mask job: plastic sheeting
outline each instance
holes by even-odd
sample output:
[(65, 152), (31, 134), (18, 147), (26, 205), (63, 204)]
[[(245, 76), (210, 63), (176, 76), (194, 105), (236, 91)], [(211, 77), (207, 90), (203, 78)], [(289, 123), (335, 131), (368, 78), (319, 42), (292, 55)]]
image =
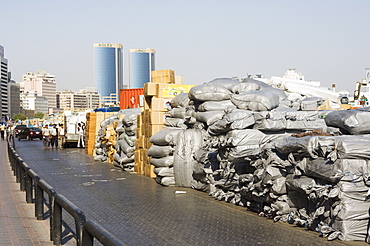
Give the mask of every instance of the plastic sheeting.
[(203, 101), (217, 101), (226, 100), (230, 99), (231, 92), (225, 87), (220, 85), (212, 84), (203, 84), (191, 88), (189, 92), (189, 98), (194, 100)]
[(194, 166), (196, 162), (193, 157), (195, 151), (202, 148), (203, 142), (202, 134), (201, 130), (195, 129), (187, 129), (187, 130), (180, 132), (178, 136), (178, 143), (176, 146), (176, 150), (174, 156), (174, 174), (176, 185), (186, 187), (191, 187), (191, 182), (193, 179), (192, 175)]
[(354, 135), (366, 134), (370, 133), (370, 111), (350, 110), (341, 110), (339, 111), (335, 111), (331, 112), (325, 117), (325, 121), (328, 126), (338, 127), (339, 128)]
[(249, 91), (239, 94), (234, 94), (231, 96), (231, 100), (238, 108), (256, 111), (264, 111), (271, 110), (279, 106), (279, 96), (271, 90), (259, 90), (257, 91)]

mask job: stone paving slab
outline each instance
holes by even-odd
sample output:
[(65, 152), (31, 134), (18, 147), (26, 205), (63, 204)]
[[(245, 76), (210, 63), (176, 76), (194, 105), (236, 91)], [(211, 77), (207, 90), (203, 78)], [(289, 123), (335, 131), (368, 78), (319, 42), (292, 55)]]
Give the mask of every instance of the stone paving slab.
[[(153, 179), (132, 173), (124, 172), (111, 164), (94, 161), (92, 156), (85, 154), (84, 149), (43, 150), (41, 141), (16, 141), (16, 151), (31, 168), (43, 179), (53, 187), (58, 194), (62, 194), (83, 211), (88, 220), (94, 220), (127, 245), (272, 245), (368, 245), (363, 242), (350, 242), (334, 241), (330, 242), (323, 238), (320, 238), (318, 233), (310, 231), (281, 222), (275, 223), (271, 220), (261, 217), (241, 207), (211, 198), (206, 193), (181, 187), (164, 187), (156, 183)], [(186, 193), (179, 194), (175, 191), (182, 191)]]
[(29, 245), (53, 245), (49, 237), (49, 232), (50, 228), (48, 220), (37, 220), (35, 216), (34, 205), (26, 203), (26, 199), (25, 192), (21, 192), (19, 184), (16, 181), (8, 161), (7, 148), (7, 141), (1, 141), (0, 144), (0, 221), (0, 245), (26, 246)]

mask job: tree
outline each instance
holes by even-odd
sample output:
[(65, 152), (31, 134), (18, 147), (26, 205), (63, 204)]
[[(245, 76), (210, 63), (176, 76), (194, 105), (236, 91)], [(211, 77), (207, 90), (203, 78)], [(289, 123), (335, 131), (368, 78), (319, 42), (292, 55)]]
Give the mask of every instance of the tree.
[(40, 118), (41, 120), (44, 116), (44, 113), (40, 112), (36, 112), (34, 115), (35, 118)]
[(21, 113), (13, 115), (13, 120), (15, 121), (22, 120), (20, 121), (25, 120), (28, 118), (24, 115), (24, 114)]

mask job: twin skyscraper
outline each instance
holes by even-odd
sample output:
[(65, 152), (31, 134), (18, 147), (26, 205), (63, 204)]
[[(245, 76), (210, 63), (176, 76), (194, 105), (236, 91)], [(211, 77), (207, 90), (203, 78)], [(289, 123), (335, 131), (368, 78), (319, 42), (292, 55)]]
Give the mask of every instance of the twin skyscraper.
[(151, 71), (155, 70), (155, 49), (130, 49), (128, 59), (128, 82), (124, 83), (124, 67), (123, 48), (122, 44), (116, 43), (94, 43), (94, 73), (95, 85), (98, 89), (98, 93), (102, 96), (103, 101), (109, 103), (114, 103), (119, 101), (119, 97), (120, 89), (128, 89), (143, 88), (144, 84), (151, 81)]

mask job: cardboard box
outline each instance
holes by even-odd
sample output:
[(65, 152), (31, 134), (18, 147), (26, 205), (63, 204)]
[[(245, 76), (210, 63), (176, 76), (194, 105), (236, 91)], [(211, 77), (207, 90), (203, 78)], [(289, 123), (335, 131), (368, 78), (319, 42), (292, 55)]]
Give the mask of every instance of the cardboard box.
[(157, 88), (155, 83), (154, 83), (149, 82), (144, 84), (144, 95), (145, 97), (152, 96), (156, 95), (156, 92)]
[(179, 94), (184, 93), (188, 93), (192, 87), (196, 86), (194, 85), (181, 85), (171, 84), (167, 84), (166, 87), (162, 88), (158, 88), (157, 92), (156, 93), (156, 97), (160, 98), (164, 98), (171, 99), (178, 95)]
[(152, 78), (152, 82), (157, 83), (173, 84), (175, 84), (175, 78), (173, 77), (159, 77), (155, 78)]
[(156, 111), (167, 112), (171, 109), (171, 107), (170, 103), (171, 99), (167, 99), (163, 98), (152, 97), (150, 101), (150, 108), (152, 111)]
[[(164, 124), (151, 124), (149, 128), (149, 132), (147, 136), (148, 137), (149, 135), (149, 138), (158, 132), (164, 127)], [(148, 138), (148, 143), (149, 141), (149, 140)]]
[(149, 123), (152, 124), (157, 124), (155, 125), (161, 124), (163, 125), (166, 118), (167, 118), (171, 117), (169, 113), (158, 111), (151, 111), (149, 115)]
[(164, 70), (159, 70), (151, 71), (151, 75), (152, 79), (154, 76), (154, 78), (163, 77), (175, 77), (175, 75), (174, 70), (166, 69)]

